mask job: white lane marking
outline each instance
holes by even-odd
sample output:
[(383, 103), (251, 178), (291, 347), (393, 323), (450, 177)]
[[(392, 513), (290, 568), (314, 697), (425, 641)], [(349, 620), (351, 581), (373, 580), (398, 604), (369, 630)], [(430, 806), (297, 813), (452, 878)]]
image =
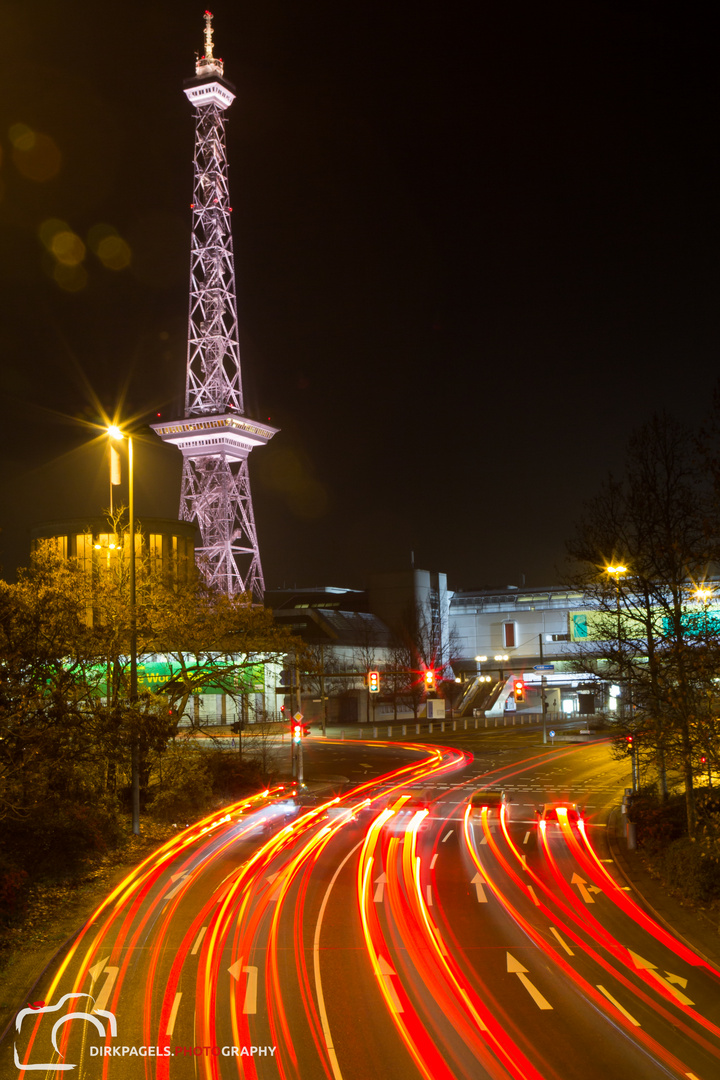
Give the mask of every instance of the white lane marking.
[(483, 835), (479, 842), (481, 846), (482, 845), (486, 845), (488, 842), (487, 836)]
[(516, 974), (519, 980), (541, 1010), (552, 1010), (553, 1007), (527, 977), (528, 969), (524, 967), (521, 963), (507, 951), (507, 972)]
[(375, 903), (382, 903), (384, 896), (384, 886), (387, 880), (384, 870), (375, 880), (376, 887), (373, 898)]
[(198, 950), (207, 930), (207, 926), (203, 926), (200, 930), (193, 946), (191, 950), (191, 955), (195, 955)]
[(351, 857), (364, 842), (364, 838), (354, 846), (338, 866), (326, 890), (319, 912), (315, 930), (313, 946), (313, 962), (316, 993), (320, 1018), (331, 1067), (335, 1080), (342, 1080), (342, 1075), (334, 1048), (325, 1005), (321, 979), (319, 957), (319, 946), (322, 923), (324, 914), (331, 891), (342, 869)]
[(429, 883), (426, 887), (426, 902), (428, 907), (433, 906), (432, 887)]
[(523, 841), (523, 845), (526, 845), (531, 834), (532, 833), (528, 830), (525, 834)]
[(485, 880), (477, 871), (475, 875), (471, 880), (471, 884), (476, 886), (477, 901), (481, 903), (487, 903), (487, 898), (484, 891), (484, 886)]
[(452, 834), (453, 830), (451, 828), (445, 835), (442, 840), (443, 843), (447, 841), (448, 839)]
[(430, 865), (430, 869), (433, 869), (436, 861), (438, 857), (438, 853), (435, 853), (431, 861)]
[(601, 985), (597, 984), (598, 989), (634, 1026), (639, 1027), (641, 1026), (639, 1022)]
[(557, 930), (553, 927), (549, 927), (550, 931), (569, 956), (574, 956), (574, 952), (567, 944), (560, 935)]
[(532, 886), (528, 885), (527, 888), (530, 895), (533, 901), (536, 906), (540, 906), (540, 903), (538, 899)]
[(166, 1036), (172, 1036), (180, 1003), (182, 996), (182, 992), (177, 992), (173, 1004), (168, 1022), (167, 1028), (165, 1032)]
[(108, 955), (105, 959), (100, 961), (88, 970), (93, 984), (98, 979), (111, 956)]

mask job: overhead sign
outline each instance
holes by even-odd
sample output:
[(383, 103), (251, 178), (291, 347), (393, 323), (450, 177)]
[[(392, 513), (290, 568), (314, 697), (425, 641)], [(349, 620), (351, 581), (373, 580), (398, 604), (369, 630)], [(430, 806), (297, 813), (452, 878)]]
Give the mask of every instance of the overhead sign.
[(544, 664), (540, 665), (535, 665), (534, 668), (535, 671), (555, 671), (554, 664)]

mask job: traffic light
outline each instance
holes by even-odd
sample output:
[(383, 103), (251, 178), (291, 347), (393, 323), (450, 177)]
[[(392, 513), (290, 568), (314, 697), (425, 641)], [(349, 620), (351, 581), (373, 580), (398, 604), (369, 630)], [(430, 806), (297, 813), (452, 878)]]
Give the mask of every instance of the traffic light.
[(295, 721), (292, 726), (292, 734), (294, 743), (300, 743), (303, 733), (303, 725)]
[(424, 681), (426, 692), (434, 691), (436, 687), (436, 672), (432, 669), (426, 669), (424, 676)]
[(513, 685), (513, 692), (515, 703), (521, 703), (525, 702), (525, 685), (523, 679), (515, 679)]
[(378, 693), (380, 689), (380, 676), (378, 671), (370, 671), (368, 674), (368, 688), (370, 693)]

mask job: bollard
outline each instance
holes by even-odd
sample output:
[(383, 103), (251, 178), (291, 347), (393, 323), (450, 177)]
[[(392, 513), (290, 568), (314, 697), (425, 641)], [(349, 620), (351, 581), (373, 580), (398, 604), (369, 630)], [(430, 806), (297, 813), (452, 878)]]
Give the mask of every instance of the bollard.
[(464, 730), (467, 730), (467, 718), (465, 718), (464, 721)]
[(484, 725), (486, 729), (488, 726), (488, 719), (486, 714), (485, 719), (485, 723)]
[(341, 741), (344, 741), (345, 735), (344, 729), (341, 729), (340, 736)]
[(456, 721), (453, 720), (453, 724), (452, 729), (454, 731), (456, 731)]
[(377, 738), (378, 732), (378, 730), (376, 726), (374, 726), (373, 729), (373, 738)]
[(515, 726), (515, 714), (513, 714), (512, 719), (512, 726)]
[(392, 736), (392, 726), (389, 725), (387, 731), (388, 738), (391, 738)]
[(407, 733), (407, 729), (406, 731), (407, 726), (406, 725), (402, 725), (402, 736), (405, 737)]
[(628, 787), (627, 786), (624, 790), (625, 792), (625, 796), (631, 796), (632, 794), (632, 788)]
[(420, 723), (416, 724), (416, 735), (419, 735), (420, 733)]
[(433, 724), (431, 723), (429, 723), (428, 728), (428, 734), (432, 734), (433, 732)]
[(441, 732), (444, 733), (445, 729), (445, 723), (443, 720), (441, 723)]
[(637, 847), (636, 824), (628, 821), (627, 824), (627, 850), (634, 851)]

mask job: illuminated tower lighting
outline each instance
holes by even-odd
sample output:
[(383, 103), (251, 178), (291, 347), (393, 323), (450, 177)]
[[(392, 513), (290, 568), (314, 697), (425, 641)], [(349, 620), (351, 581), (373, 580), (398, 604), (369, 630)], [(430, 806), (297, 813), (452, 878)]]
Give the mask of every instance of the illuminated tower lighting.
[(230, 219), (231, 215), (223, 113), (234, 101), (233, 87), (224, 78), (223, 61), (213, 55), (212, 13), (205, 12), (204, 55), (196, 60), (196, 77), (186, 82), (184, 91), (195, 109), (194, 200), (192, 206), (192, 228), (188, 349), (184, 419), (151, 425), (162, 439), (177, 446), (184, 455), (179, 518), (199, 523), (202, 541), (196, 552), (197, 564), (210, 584), (228, 595), (248, 591), (257, 602), (263, 599), (264, 585), (249, 483), (248, 456), (255, 447), (265, 445), (279, 429), (245, 417), (242, 391), (234, 263)]

